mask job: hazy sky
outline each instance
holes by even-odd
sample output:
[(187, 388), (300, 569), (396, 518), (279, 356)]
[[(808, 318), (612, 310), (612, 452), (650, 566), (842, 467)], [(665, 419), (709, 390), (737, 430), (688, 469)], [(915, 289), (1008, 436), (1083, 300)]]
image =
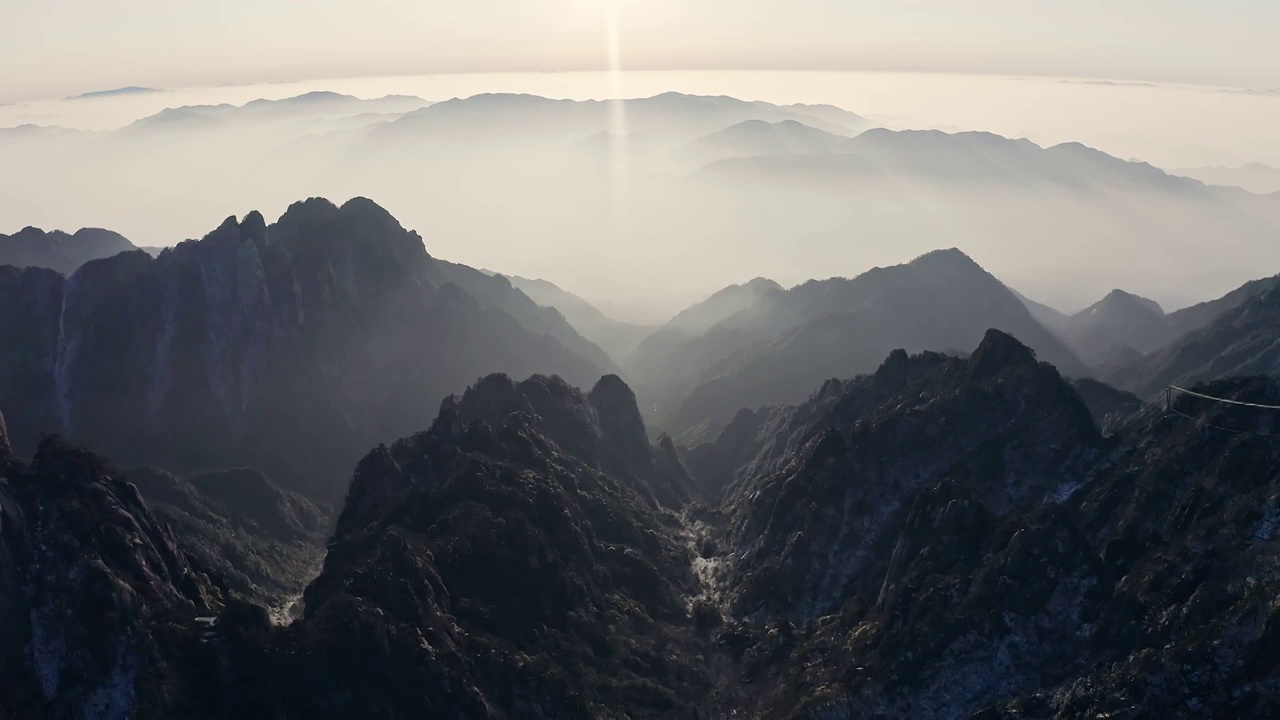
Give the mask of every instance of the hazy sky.
[(1280, 0), (660, 0), (219, 0), (213, 3), (184, 0), (2, 0), (0, 26), (6, 30), (0, 49), (0, 102), (58, 96), (125, 85), (180, 86), (405, 73), (603, 69), (607, 64), (606, 14), (611, 2), (619, 3), (622, 58), (627, 69), (870, 69), (1119, 78), (1280, 89)]

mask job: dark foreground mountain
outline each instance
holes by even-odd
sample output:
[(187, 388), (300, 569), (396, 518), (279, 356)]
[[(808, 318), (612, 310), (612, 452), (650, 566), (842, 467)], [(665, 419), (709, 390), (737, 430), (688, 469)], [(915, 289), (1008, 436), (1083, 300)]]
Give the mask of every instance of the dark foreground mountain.
[(628, 372), (658, 405), (657, 424), (677, 435), (708, 421), (727, 421), (739, 408), (800, 401), (825, 379), (871, 371), (891, 349), (952, 351), (975, 346), (989, 327), (998, 327), (1025, 339), (1045, 359), (1073, 375), (1083, 374), (1084, 366), (1063, 343), (1039, 324), (1013, 292), (959, 251), (954, 249), (929, 253), (905, 265), (875, 269), (852, 279), (837, 278), (806, 283), (787, 291), (776, 288), (696, 334), (669, 325), (646, 340), (627, 363)]
[(55, 230), (48, 232), (32, 227), (27, 227), (12, 235), (0, 235), (0, 265), (45, 268), (64, 274), (70, 274), (86, 262), (108, 257), (135, 249), (132, 243), (118, 233), (96, 228), (83, 228), (72, 234)]
[[(668, 440), (650, 445), (631, 392), (614, 376), (583, 393), (556, 379), (489, 377), (443, 405), (431, 429), (369, 453), (358, 465), (325, 562), (295, 623), (274, 628), (262, 609), (236, 602), (157, 523), (137, 493), (85, 452), (47, 440), (31, 465), (4, 459), (0, 603), (7, 603), (5, 709), (17, 717), (760, 718), (1065, 718), (1106, 716), (1269, 717), (1280, 711), (1280, 668), (1275, 611), (1280, 449), (1270, 436), (1278, 421), (1237, 406), (1178, 404), (1178, 414), (1147, 410), (1103, 436), (1075, 389), (1013, 337), (991, 330), (967, 358), (896, 351), (871, 375), (825, 383), (806, 403), (737, 414), (713, 447), (688, 450), (691, 479)], [(1207, 394), (1257, 403), (1280, 403), (1280, 383), (1245, 377), (1204, 387)]]
[(154, 518), (134, 486), (125, 481), (96, 456), (55, 439), (44, 440), (30, 463), (18, 461), (7, 449), (0, 420), (0, 628), (0, 714), (15, 718), (123, 719), (127, 717), (184, 714), (193, 698), (185, 693), (192, 668), (185, 654), (194, 640), (193, 619), (220, 607), (225, 599), (203, 570), (180, 550), (172, 531)]
[[(1274, 715), (1280, 678), (1269, 598), (1280, 581), (1273, 569), (1280, 453), (1267, 436), (1277, 421), (1227, 406), (1180, 405), (1195, 420), (1156, 412), (1134, 419), (1109, 440), (1099, 436), (1075, 392), (1013, 340), (991, 333), (967, 362), (934, 355), (893, 355), (874, 375), (848, 383), (829, 383), (806, 404), (775, 412), (757, 433), (754, 459), (730, 471), (722, 525), (728, 527), (719, 597), (733, 619), (716, 638), (737, 662), (730, 686), (763, 689), (741, 693), (748, 716), (817, 718), (1088, 717), (1146, 712), (1174, 717)], [(1244, 378), (1205, 388), (1214, 395), (1265, 403), (1280, 399), (1276, 381)]]
[(314, 577), (323, 559), (324, 546), (331, 530), (331, 514), (297, 493), (281, 489), (258, 471), (245, 468), (205, 472), (183, 477), (153, 467), (126, 471), (125, 477), (136, 486), (156, 519), (170, 527), (180, 548), (229, 591), (287, 613), (291, 602)]
[(275, 480), (314, 493), (336, 495), (350, 467), (369, 447), (426, 425), (441, 399), (490, 371), (558, 373), (580, 384), (599, 377), (608, 358), (553, 312), (544, 312), (503, 280), (431, 258), (417, 233), (406, 231), (383, 209), (363, 198), (339, 206), (315, 199), (295, 204), (270, 227), (256, 211), (240, 221), (230, 218), (201, 241), (188, 241), (153, 258), (141, 250), (90, 263), (66, 279), (48, 270), (0, 268), (0, 332), (8, 351), (0, 360), (0, 408), (9, 413), (14, 446), (29, 453), (42, 432), (56, 432), (87, 444), (125, 465), (153, 464), (183, 472), (227, 466), (257, 467)]

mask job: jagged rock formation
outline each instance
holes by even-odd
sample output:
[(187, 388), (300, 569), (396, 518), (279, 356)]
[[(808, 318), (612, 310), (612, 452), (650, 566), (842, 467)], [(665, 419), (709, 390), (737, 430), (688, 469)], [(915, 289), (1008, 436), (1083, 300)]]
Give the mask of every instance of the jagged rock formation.
[[(1080, 400), (1050, 367), (1038, 366), (1010, 339), (991, 334), (968, 362), (934, 356), (892, 356), (873, 377), (829, 385), (761, 440), (757, 457), (734, 472), (723, 600), (737, 616), (716, 638), (737, 662), (730, 686), (768, 689), (738, 695), (739, 712), (749, 717), (840, 718), (883, 717), (1089, 717), (1142, 710), (1178, 716), (1272, 714), (1279, 684), (1269, 598), (1280, 581), (1274, 570), (1275, 499), (1280, 490), (1276, 445), (1258, 432), (1272, 432), (1277, 420), (1226, 406), (1180, 408), (1198, 419), (1154, 412), (1135, 418), (1106, 441), (1096, 433)], [(1274, 380), (1229, 381), (1208, 390), (1225, 397), (1275, 403), (1280, 391)]]
[(194, 699), (186, 690), (188, 630), (194, 617), (212, 613), (224, 601), (218, 587), (181, 551), (172, 532), (153, 517), (135, 487), (87, 451), (50, 437), (43, 441), (31, 462), (20, 462), (0, 446), (0, 610), (4, 619), (0, 640), (0, 715), (17, 718), (53, 717), (94, 719), (157, 717), (157, 708), (179, 713)]
[(921, 490), (942, 483), (961, 484), (997, 516), (1050, 500), (1071, 489), (1104, 445), (1086, 409), (1053, 367), (1038, 363), (1031, 351), (1006, 334), (991, 330), (968, 361), (930, 353), (914, 357), (896, 352), (871, 376), (844, 385), (822, 421), (760, 453), (727, 501), (733, 522), (730, 538), (739, 555), (732, 601), (739, 614), (805, 620), (832, 611), (874, 560), (886, 523)]
[(676, 521), (641, 470), (652, 457), (630, 393), (616, 378), (605, 378), (586, 397), (557, 379), (533, 378), (520, 384), (496, 375), (483, 380), (459, 398), (447, 400), (431, 430), (371, 452), (358, 466), (323, 572), (306, 593), (304, 617), (286, 632), (281, 661), (288, 694), (281, 702), (306, 716), (467, 717), (658, 717), (687, 708), (690, 699), (708, 695), (710, 682), (696, 654), (686, 598), (694, 589), (690, 551), (676, 538)]
[(354, 199), (340, 207), (315, 199), (295, 204), (272, 226), (254, 211), (240, 221), (230, 218), (204, 239), (184, 243), (153, 258), (140, 250), (87, 264), (67, 279), (42, 270), (0, 269), (0, 334), (15, 348), (0, 361), (0, 407), (11, 412), (15, 446), (29, 452), (42, 432), (59, 432), (129, 465), (153, 464), (182, 471), (241, 465), (259, 468), (278, 481), (309, 492), (336, 495), (350, 467), (368, 447), (425, 426), (439, 400), (487, 372), (555, 372), (581, 384), (600, 376), (603, 353), (576, 334), (557, 313), (545, 314), (517, 291), (486, 292), (457, 266), (444, 266), (427, 254), (420, 239), (370, 200)]
[[(953, 249), (929, 253), (905, 265), (875, 269), (853, 279), (838, 278), (809, 282), (785, 292), (779, 288), (757, 295), (758, 299), (695, 335), (659, 330), (629, 360), (627, 369), (658, 407), (657, 425), (677, 435), (708, 420), (728, 421), (741, 407), (801, 401), (826, 378), (845, 377), (873, 370), (891, 349), (948, 351), (975, 346), (989, 327), (997, 327), (1025, 339), (1041, 356), (1071, 375), (1081, 375), (1085, 367), (1065, 345), (1036, 321), (1015, 294), (960, 251)], [(658, 340), (674, 335), (682, 341), (658, 345)]]
[[(1103, 436), (1077, 390), (1018, 340), (992, 329), (967, 358), (894, 350), (871, 375), (825, 382), (805, 403), (738, 413), (714, 442), (679, 453), (668, 438), (650, 445), (629, 387), (610, 375), (584, 394), (558, 378), (489, 376), (444, 403), (431, 429), (369, 453), (356, 468), (321, 574), (307, 590), (298, 620), (274, 628), (262, 608), (238, 602), (156, 520), (136, 491), (86, 453), (50, 439), (30, 466), (1, 455), (0, 611), (16, 619), (69, 597), (88, 598), (55, 627), (70, 639), (76, 680), (43, 699), (41, 673), (47, 626), (25, 621), (0, 627), (0, 656), (5, 662), (3, 709), (18, 716), (86, 716), (85, 697), (96, 717), (514, 717), (975, 718), (1135, 716), (1142, 711), (1171, 716), (1267, 717), (1280, 712), (1277, 612), (1280, 511), (1280, 420), (1248, 407), (1179, 403), (1174, 414), (1143, 408)], [(1255, 403), (1280, 404), (1280, 382), (1241, 377), (1204, 388), (1208, 394)], [(121, 633), (89, 635), (81, 630), (103, 602)], [(88, 587), (72, 568), (85, 561), (114, 580)], [(104, 638), (137, 638), (124, 665)], [(299, 515), (285, 511), (253, 521), (292, 528)]]
[(62, 274), (70, 274), (87, 262), (134, 250), (134, 245), (118, 233), (98, 228), (83, 228), (71, 235), (58, 230), (47, 232), (35, 227), (27, 227), (12, 235), (0, 235), (0, 266), (31, 267), (46, 268)]

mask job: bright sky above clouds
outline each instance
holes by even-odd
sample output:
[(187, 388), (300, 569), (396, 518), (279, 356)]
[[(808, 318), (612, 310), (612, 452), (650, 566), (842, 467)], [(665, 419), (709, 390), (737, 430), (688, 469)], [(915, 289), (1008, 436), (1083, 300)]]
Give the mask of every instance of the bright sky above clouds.
[(897, 70), (1113, 78), (1280, 89), (1280, 0), (614, 0), (220, 0), (211, 3), (186, 0), (3, 0), (0, 4), (0, 101), (53, 97), (127, 85), (171, 87), (371, 75), (466, 72), (607, 69), (606, 16), (615, 2), (624, 64), (627, 69), (720, 69)]

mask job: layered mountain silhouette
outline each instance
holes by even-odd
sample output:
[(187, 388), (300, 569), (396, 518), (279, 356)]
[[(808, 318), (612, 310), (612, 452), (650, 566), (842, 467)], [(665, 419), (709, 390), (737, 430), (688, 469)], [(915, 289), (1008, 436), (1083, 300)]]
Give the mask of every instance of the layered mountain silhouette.
[(45, 268), (64, 274), (70, 274), (87, 262), (108, 257), (135, 249), (134, 245), (117, 233), (99, 228), (83, 228), (71, 234), (56, 230), (47, 232), (36, 227), (27, 227), (11, 235), (0, 234), (0, 265)]
[(1249, 163), (1234, 167), (1219, 166), (1190, 168), (1183, 168), (1173, 171), (1180, 175), (1193, 178), (1210, 185), (1233, 186), (1261, 194), (1280, 192), (1280, 169), (1263, 163)]
[(509, 280), (513, 286), (540, 306), (552, 308), (561, 313), (572, 327), (606, 352), (614, 363), (621, 364), (633, 353), (638, 345), (653, 331), (653, 327), (617, 320), (608, 316), (594, 305), (546, 280), (508, 276)]
[(142, 132), (157, 132), (229, 130), (258, 125), (322, 119), (335, 119), (365, 116), (373, 120), (390, 120), (402, 114), (421, 109), (430, 105), (429, 101), (414, 96), (392, 95), (374, 99), (363, 99), (349, 95), (325, 91), (317, 91), (282, 99), (258, 99), (239, 106), (229, 104), (185, 106), (165, 109), (159, 113), (137, 120), (120, 132), (135, 136)]
[(876, 269), (852, 279), (837, 278), (810, 282), (788, 290), (766, 285), (758, 298), (740, 308), (731, 304), (724, 319), (707, 312), (708, 324), (685, 333), (680, 326), (686, 318), (704, 313), (708, 305), (695, 307), (646, 340), (627, 363), (627, 371), (642, 388), (657, 388), (651, 396), (657, 407), (656, 423), (677, 435), (708, 421), (727, 422), (740, 408), (800, 401), (826, 378), (851, 376), (873, 370), (890, 349), (953, 351), (973, 345), (992, 325), (1023, 336), (1042, 357), (1076, 376), (1086, 368), (1064, 344), (1038, 323), (1013, 293), (959, 250), (932, 252), (904, 265)]
[[(15, 459), (1, 436), (0, 606), (11, 621), (0, 634), (7, 669), (0, 706), (12, 714), (78, 717), (634, 717), (1077, 717), (1145, 710), (1171, 715), (1269, 716), (1280, 710), (1273, 626), (1259, 611), (1279, 589), (1274, 577), (1278, 448), (1261, 433), (1270, 422), (1227, 405), (1178, 404), (1179, 414), (1143, 410), (1103, 436), (1077, 390), (1015, 338), (991, 329), (967, 357), (895, 350), (868, 376), (824, 382), (804, 403), (739, 413), (716, 440), (680, 454), (666, 438), (650, 444), (630, 389), (611, 375), (585, 393), (556, 378), (490, 376), (444, 402), (429, 429), (373, 451), (358, 463), (320, 575), (307, 589), (297, 620), (283, 626), (204, 570), (127, 479), (84, 450), (47, 438), (30, 463)], [(1218, 396), (1249, 402), (1279, 402), (1275, 379), (1236, 378), (1205, 388)]]
[(693, 161), (708, 163), (729, 158), (782, 154), (798, 154), (838, 152), (852, 147), (849, 137), (811, 127), (796, 120), (785, 120), (773, 123), (763, 120), (751, 119), (699, 138), (676, 152), (681, 156)]
[[(646, 288), (668, 287), (683, 297), (652, 315), (666, 315), (700, 291), (768, 270), (787, 284), (832, 273), (847, 274), (891, 260), (886, 247), (904, 258), (951, 244), (1001, 262), (989, 268), (1018, 289), (1058, 307), (1083, 307), (1117, 286), (1172, 307), (1201, 298), (1202, 289), (1243, 283), (1253, 268), (1280, 265), (1273, 238), (1280, 223), (1280, 203), (1236, 188), (1211, 187), (1072, 143), (1050, 147), (984, 133), (868, 130), (866, 120), (841, 108), (748, 102), (732, 98), (668, 94), (613, 103), (487, 94), (435, 103), (413, 98), (358, 99), (329, 92), (243, 105), (172, 108), (120, 130), (69, 134), (36, 128), (0, 129), (9, 171), (0, 181), (0, 224), (90, 223), (123, 229), (139, 245), (157, 246), (191, 234), (190, 220), (227, 207), (276, 207), (312, 194), (376, 196), (409, 227), (428, 228), (442, 241), (432, 250), (514, 274), (543, 274), (594, 299), (628, 287), (627, 304), (647, 303)], [(538, 261), (505, 252), (510, 237), (538, 250)], [(149, 184), (165, 188), (163, 203), (131, 190)], [(609, 263), (604, 248), (627, 248), (628, 263)], [(715, 157), (699, 158), (693, 147), (715, 145)], [(545, 267), (592, 268), (550, 275)]]
[(16, 446), (28, 453), (42, 433), (57, 432), (91, 445), (125, 465), (153, 464), (181, 472), (232, 466), (258, 467), (279, 482), (314, 493), (335, 493), (355, 460), (380, 439), (397, 437), (425, 424), (439, 400), (489, 371), (557, 373), (582, 384), (607, 370), (605, 353), (575, 333), (557, 312), (543, 311), (504, 280), (438, 261), (426, 253), (420, 236), (405, 230), (386, 211), (366, 199), (355, 199), (340, 207), (315, 199), (295, 204), (270, 227), (256, 211), (240, 221), (230, 218), (202, 240), (186, 242), (155, 257), (136, 251), (89, 263), (67, 278), (44, 269), (0, 268), (0, 332), (9, 348), (0, 371), (0, 408), (19, 413), (9, 427)]
[(1208, 192), (1203, 183), (1167, 173), (1148, 164), (1122, 160), (1078, 143), (1065, 143), (1045, 148), (1025, 139), (1012, 139), (986, 132), (947, 133), (935, 130), (892, 130), (875, 127), (841, 143), (832, 143), (826, 153), (787, 151), (753, 157), (746, 156), (711, 164), (703, 171), (707, 174), (781, 173), (791, 177), (827, 181), (843, 179), (856, 180), (879, 177), (900, 177), (939, 182), (969, 181), (1018, 184), (1032, 183), (1082, 188), (1116, 187), (1191, 194)]
[(726, 96), (710, 97), (671, 92), (652, 97), (612, 101), (550, 99), (533, 95), (515, 94), (485, 94), (441, 102), (415, 112), (377, 130), (378, 138), (411, 137), (424, 140), (461, 133), (469, 135), (508, 130), (523, 135), (555, 135), (577, 138), (609, 130), (613, 127), (612, 112), (619, 111), (625, 115), (627, 132), (650, 135), (694, 138), (749, 120), (772, 122), (795, 121), (823, 130), (846, 132), (866, 125), (866, 120), (853, 113), (829, 106), (780, 106), (764, 102), (749, 102)]
[(1151, 352), (1169, 343), (1176, 336), (1176, 330), (1161, 307), (1153, 301), (1119, 290), (1114, 290), (1098, 302), (1067, 318), (1061, 327), (1070, 345), (1087, 364), (1104, 366), (1116, 358), (1135, 351), (1140, 354)]
[[(1180, 337), (1168, 346), (1129, 363), (1110, 369), (1103, 378), (1113, 384), (1148, 398), (1158, 395), (1170, 384), (1184, 386), (1242, 375), (1275, 375), (1280, 373), (1280, 333), (1275, 332), (1280, 318), (1280, 288), (1270, 281), (1259, 281), (1261, 285), (1246, 286), (1243, 291), (1253, 291), (1270, 283), (1271, 288), (1246, 300), (1207, 324)], [(1227, 297), (1234, 301), (1246, 295), (1240, 291)], [(1196, 317), (1199, 310), (1192, 308), (1186, 320)]]

